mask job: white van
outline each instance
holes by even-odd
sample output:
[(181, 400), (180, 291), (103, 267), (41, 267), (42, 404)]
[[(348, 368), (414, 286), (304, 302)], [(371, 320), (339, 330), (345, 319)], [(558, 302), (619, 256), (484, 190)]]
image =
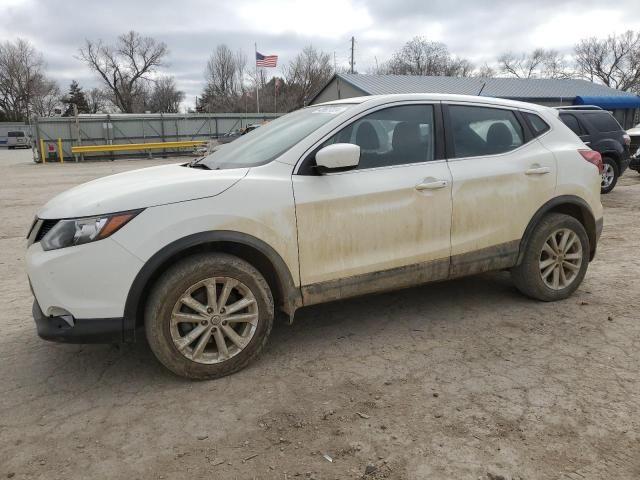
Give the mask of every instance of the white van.
[(8, 131), (7, 134), (7, 143), (8, 149), (21, 148), (30, 148), (30, 139), (28, 135), (23, 131)]

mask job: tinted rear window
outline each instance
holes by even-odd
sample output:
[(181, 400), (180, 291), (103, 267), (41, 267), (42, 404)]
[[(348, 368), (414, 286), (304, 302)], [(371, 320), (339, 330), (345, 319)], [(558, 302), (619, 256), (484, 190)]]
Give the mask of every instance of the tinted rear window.
[(24, 132), (20, 131), (14, 131), (12, 132), (8, 132), (8, 137), (25, 137), (25, 136)]
[(539, 136), (550, 129), (550, 126), (541, 118), (538, 115), (524, 112), (524, 115), (528, 122), (534, 136), (535, 137)]
[(587, 114), (586, 113), (586, 118), (598, 131), (605, 132), (620, 131), (621, 127), (612, 115), (606, 112), (596, 112)]

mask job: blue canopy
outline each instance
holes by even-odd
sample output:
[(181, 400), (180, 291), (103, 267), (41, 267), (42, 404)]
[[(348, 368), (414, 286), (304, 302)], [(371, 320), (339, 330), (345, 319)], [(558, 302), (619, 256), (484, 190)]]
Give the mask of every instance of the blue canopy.
[(630, 96), (576, 96), (574, 103), (576, 105), (593, 105), (598, 106), (604, 109), (612, 110), (617, 109), (631, 109), (640, 108), (640, 96)]

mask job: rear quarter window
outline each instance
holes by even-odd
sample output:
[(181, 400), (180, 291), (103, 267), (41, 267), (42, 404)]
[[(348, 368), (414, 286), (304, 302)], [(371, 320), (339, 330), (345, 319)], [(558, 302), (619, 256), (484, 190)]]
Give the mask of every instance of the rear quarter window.
[(523, 112), (524, 116), (530, 127), (534, 137), (537, 137), (548, 131), (550, 127), (542, 118), (535, 114)]
[(602, 112), (589, 113), (585, 116), (588, 122), (596, 129), (601, 132), (610, 132), (623, 130), (619, 124), (612, 115), (607, 112)]

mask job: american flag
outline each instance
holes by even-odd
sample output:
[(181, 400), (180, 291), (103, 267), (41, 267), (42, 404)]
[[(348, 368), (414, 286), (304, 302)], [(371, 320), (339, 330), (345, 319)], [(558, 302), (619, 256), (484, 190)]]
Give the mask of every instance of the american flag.
[(256, 67), (263, 67), (272, 68), (277, 66), (277, 62), (278, 56), (276, 55), (264, 55), (256, 51)]

